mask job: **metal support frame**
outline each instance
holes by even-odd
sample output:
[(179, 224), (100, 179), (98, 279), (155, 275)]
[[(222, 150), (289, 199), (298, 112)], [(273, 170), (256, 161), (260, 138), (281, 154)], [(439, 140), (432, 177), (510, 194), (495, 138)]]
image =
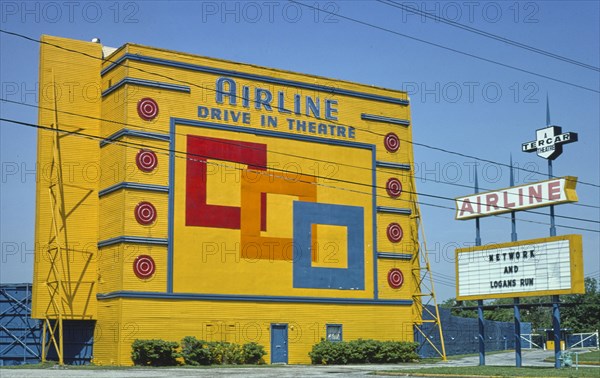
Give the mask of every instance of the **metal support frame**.
[[(65, 203), (65, 186), (71, 186), (63, 182), (63, 166), (60, 142), (63, 137), (70, 134), (60, 135), (56, 87), (54, 84), (54, 121), (51, 126), (53, 135), (53, 141), (52, 152), (53, 156), (49, 179), (48, 191), (52, 223), (46, 253), (50, 268), (46, 277), (45, 284), (49, 296), (49, 300), (44, 313), (42, 339), (42, 362), (46, 361), (48, 352), (51, 346), (55, 348), (58, 358), (59, 365), (64, 365), (64, 354), (63, 321), (67, 319), (87, 319), (92, 318), (84, 313), (86, 306), (82, 312), (76, 310), (74, 305), (76, 296), (81, 290), (81, 285), (86, 284), (90, 287), (88, 295), (92, 292), (95, 282), (83, 280), (84, 274), (92, 262), (93, 252), (69, 248), (68, 225), (68, 218), (70, 213), (89, 196), (93, 193), (93, 189), (76, 187), (86, 192), (72, 210), (67, 209)], [(76, 275), (71, 268), (72, 256), (77, 253), (82, 254), (84, 263), (81, 272)], [(55, 84), (54, 73), (53, 74), (53, 83)]]
[[(42, 351), (42, 362), (45, 362), (51, 345), (55, 347), (57, 353), (59, 365), (64, 365), (63, 332), (63, 313), (65, 302), (72, 310), (72, 303), (65, 294), (64, 275), (70, 276), (69, 267), (70, 260), (68, 254), (67, 240), (68, 240), (62, 168), (62, 158), (60, 148), (60, 137), (58, 133), (58, 116), (56, 86), (54, 84), (54, 121), (52, 125), (53, 133), (53, 158), (50, 176), (50, 183), (48, 188), (51, 208), (52, 222), (52, 231), (47, 252), (50, 264), (50, 268), (46, 281), (46, 286), (50, 299), (46, 309), (43, 324)], [(63, 256), (63, 249), (60, 242), (64, 242), (66, 256)], [(55, 84), (54, 73), (52, 82)]]
[[(417, 312), (412, 316), (420, 321), (413, 323), (413, 328), (425, 339), (419, 347), (419, 351), (427, 342), (445, 362), (447, 359), (445, 345), (440, 317), (435, 292), (433, 279), (427, 249), (426, 238), (418, 200), (415, 193), (413, 214), (418, 224), (411, 236), (417, 247), (412, 259), (412, 276), (413, 280), (416, 284), (416, 290), (413, 296), (413, 311)], [(436, 331), (439, 333), (440, 347), (436, 346), (430, 339), (431, 334)], [(423, 241), (422, 246), (424, 247), (420, 248), (418, 235), (420, 229)], [(435, 324), (428, 331), (423, 329), (424, 324)], [(414, 176), (412, 176), (412, 186), (416, 189), (416, 182)], [(432, 319), (423, 319), (423, 314), (427, 314)], [(435, 308), (433, 312), (428, 308), (429, 304)], [(421, 257), (423, 260), (424, 266), (421, 266)]]
[[(27, 337), (31, 335), (36, 343), (39, 342), (35, 338), (39, 324), (32, 326), (30, 321), (31, 309), (31, 301), (32, 297), (30, 284), (26, 284), (26, 296), (20, 299), (9, 294), (5, 288), (0, 289), (0, 296), (4, 297), (10, 306), (0, 313), (0, 318), (6, 316), (13, 318), (18, 317), (24, 326), (17, 329), (23, 331), (19, 334), (12, 331), (16, 330), (9, 325), (0, 324), (0, 330), (9, 338), (13, 340), (0, 350), (0, 356), (4, 355), (16, 345), (20, 345), (23, 349), (23, 364), (30, 358), (40, 358), (40, 352), (32, 349), (27, 343)], [(6, 285), (13, 287), (17, 287), (20, 285)]]

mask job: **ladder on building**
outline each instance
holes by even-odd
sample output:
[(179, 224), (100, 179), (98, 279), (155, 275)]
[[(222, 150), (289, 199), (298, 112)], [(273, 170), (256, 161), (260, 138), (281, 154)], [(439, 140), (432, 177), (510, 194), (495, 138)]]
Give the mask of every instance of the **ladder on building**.
[[(427, 246), (424, 228), (416, 192), (416, 181), (414, 176), (411, 176), (413, 191), (414, 189), (413, 216), (416, 220), (417, 224), (416, 230), (413, 230), (413, 238), (416, 242), (417, 249), (411, 261), (413, 280), (417, 284), (413, 296), (413, 319), (419, 319), (413, 325), (415, 332), (422, 336), (423, 340), (418, 347), (418, 352), (425, 344), (429, 344), (438, 355), (445, 361), (447, 360), (445, 349), (445, 345), (440, 317), (435, 292), (433, 279), (427, 250)], [(433, 334), (437, 332), (439, 339), (439, 346), (432, 341)], [(423, 242), (419, 244), (418, 234), (420, 230)]]
[(64, 365), (64, 339), (63, 324), (64, 320), (81, 319), (85, 318), (84, 314), (79, 314), (75, 308), (75, 297), (82, 284), (93, 284), (93, 282), (82, 281), (81, 276), (73, 277), (74, 273), (71, 268), (74, 253), (83, 254), (87, 267), (93, 256), (93, 252), (75, 249), (70, 247), (68, 235), (68, 210), (65, 205), (65, 185), (63, 175), (63, 165), (60, 144), (61, 138), (70, 134), (60, 135), (64, 133), (59, 127), (56, 84), (53, 79), (54, 97), (54, 121), (51, 126), (53, 141), (52, 151), (53, 157), (50, 169), (48, 191), (50, 203), (52, 222), (52, 231), (49, 237), (45, 255), (39, 258), (48, 258), (49, 268), (45, 282), (49, 297), (48, 303), (44, 312), (44, 318), (42, 322), (42, 347), (41, 360), (45, 362), (51, 346), (53, 346), (57, 354), (59, 365)]

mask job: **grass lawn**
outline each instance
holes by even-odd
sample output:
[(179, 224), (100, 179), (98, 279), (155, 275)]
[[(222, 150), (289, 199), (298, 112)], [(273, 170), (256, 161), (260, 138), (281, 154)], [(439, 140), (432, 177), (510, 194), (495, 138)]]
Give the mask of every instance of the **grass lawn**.
[[(427, 358), (423, 358), (419, 360), (419, 363), (424, 364), (434, 363), (441, 362), (443, 358), (439, 357), (429, 357)], [(469, 354), (464, 354), (447, 356), (447, 360), (457, 360), (466, 357), (470, 357), (477, 356), (480, 354), (476, 353), (473, 353)], [(509, 352), (515, 350), (507, 349), (509, 350), (487, 351), (486, 350), (486, 355), (500, 354), (503, 353)]]
[(595, 362), (596, 364), (600, 364), (600, 350), (596, 351), (594, 351), (586, 353), (579, 354), (579, 362)]
[[(156, 369), (170, 369), (174, 368), (183, 369), (208, 369), (231, 368), (268, 368), (277, 367), (280, 365), (269, 365), (265, 364), (259, 365), (210, 365), (194, 366), (188, 365), (168, 366), (156, 367), (146, 366), (148, 367), (140, 366), (122, 366), (100, 365), (66, 365), (59, 367), (58, 363), (53, 361), (49, 361), (44, 363), (19, 365), (9, 365), (0, 367), (2, 369), (47, 369), (58, 368), (68, 370), (123, 370)], [(2, 375), (0, 372), (0, 378)]]
[(580, 368), (576, 370), (572, 368), (555, 369), (550, 367), (530, 367), (520, 368), (508, 366), (470, 366), (468, 367), (438, 367), (418, 369), (388, 371), (377, 372), (376, 375), (390, 375), (405, 376), (410, 373), (428, 376), (442, 375), (465, 376), (473, 377), (478, 376), (509, 377), (593, 377), (598, 378), (600, 371), (598, 368)]
[[(600, 365), (600, 351), (590, 351), (592, 352), (588, 352), (578, 353), (578, 363), (581, 365)], [(554, 362), (554, 357), (550, 357), (545, 359), (546, 362)], [(575, 363), (575, 356), (573, 356), (573, 363)]]

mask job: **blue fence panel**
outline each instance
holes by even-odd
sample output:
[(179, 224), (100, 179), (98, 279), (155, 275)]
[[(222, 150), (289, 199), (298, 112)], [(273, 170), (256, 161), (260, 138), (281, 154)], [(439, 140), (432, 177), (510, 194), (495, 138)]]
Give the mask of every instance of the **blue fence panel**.
[(31, 363), (39, 363), (41, 356), (41, 322), (31, 318), (31, 284), (25, 283), (23, 284), (4, 284), (0, 285), (0, 366), (17, 365)]
[[(445, 345), (446, 355), (472, 354), (479, 352), (478, 331), (478, 319), (474, 318), (464, 318), (451, 315), (451, 310), (439, 307), (440, 320), (445, 341)], [(486, 351), (490, 351), (514, 349), (515, 345), (514, 328), (514, 322), (503, 322), (484, 320), (485, 338), (485, 347)], [(438, 355), (430, 344), (424, 341), (423, 336), (417, 332), (415, 334), (415, 341), (423, 345), (418, 353), (423, 357), (437, 357)], [(433, 323), (423, 324), (422, 329), (437, 348), (441, 350), (441, 345), (438, 331), (436, 326)], [(531, 334), (531, 323), (525, 322), (521, 322), (521, 335)], [(523, 348), (529, 347), (529, 343), (525, 340), (521, 340)], [(424, 319), (430, 319), (426, 311), (424, 311)], [(429, 310), (435, 314), (435, 309), (430, 306)]]
[(567, 335), (567, 344), (569, 348), (582, 348), (593, 347), (597, 348), (599, 344), (598, 343), (598, 333), (589, 333), (587, 334), (581, 333), (579, 334), (573, 334)]
[[(63, 335), (64, 363), (70, 365), (86, 365), (90, 363), (93, 353), (93, 340), (94, 335), (95, 321), (89, 320), (65, 320), (63, 323)], [(53, 345), (49, 348), (47, 360), (58, 360), (58, 356)]]

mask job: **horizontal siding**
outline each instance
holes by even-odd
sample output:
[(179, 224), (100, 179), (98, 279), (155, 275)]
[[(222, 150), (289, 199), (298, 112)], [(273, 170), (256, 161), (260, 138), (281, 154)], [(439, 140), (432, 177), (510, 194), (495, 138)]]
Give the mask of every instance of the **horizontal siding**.
[[(99, 186), (100, 190), (104, 189), (121, 182), (126, 181), (126, 177), (128, 165), (127, 162), (127, 152), (128, 148), (122, 145), (114, 144), (109, 144), (100, 149), (100, 154), (101, 178)], [(133, 169), (135, 165), (134, 166), (129, 169)]]
[[(262, 136), (257, 134), (178, 125), (174, 142), (175, 151), (186, 152), (186, 134), (266, 144), (268, 166), (290, 171), (287, 179), (298, 180), (301, 175), (317, 177), (316, 198), (319, 203), (351, 205), (364, 208), (364, 290), (311, 289), (294, 287), (291, 261), (240, 259), (240, 229), (186, 226), (186, 157), (179, 153), (175, 159), (174, 187), (169, 188), (170, 193), (123, 189), (98, 198), (98, 191), (123, 182), (169, 186), (169, 142), (127, 136), (115, 143), (99, 148), (99, 143), (71, 136), (63, 138), (65, 150), (64, 162), (81, 164), (67, 190), (67, 209), (76, 208), (69, 216), (69, 242), (91, 247), (93, 260), (75, 256), (70, 261), (71, 275), (93, 282), (89, 289), (80, 283), (74, 307), (88, 306), (86, 314), (96, 315), (96, 289), (103, 293), (122, 290), (160, 292), (166, 289), (167, 247), (123, 243), (95, 250), (98, 241), (120, 236), (166, 238), (169, 210), (173, 212), (174, 238), (169, 242), (173, 249), (174, 292), (239, 295), (243, 294), (372, 299), (376, 284), (379, 288), (379, 297), (387, 299), (411, 299), (417, 290), (411, 271), (418, 268), (418, 262), (386, 259), (373, 260), (374, 252), (416, 253), (418, 241), (415, 216), (377, 213), (372, 205), (414, 209), (413, 202), (415, 189), (404, 171), (398, 176), (406, 191), (397, 199), (389, 198), (385, 190), (386, 179), (395, 175), (392, 168), (378, 168), (374, 203), (371, 172), (375, 161), (413, 165), (412, 127), (362, 118), (362, 114), (410, 120), (410, 110), (407, 106), (324, 91), (288, 88), (256, 80), (236, 78), (239, 91), (244, 85), (286, 92), (287, 104), (294, 93), (338, 101), (337, 124), (355, 127), (356, 142), (373, 145), (375, 153), (367, 149)], [(137, 338), (160, 338), (177, 341), (190, 334), (205, 339), (239, 342), (258, 341), (270, 352), (270, 323), (289, 324), (289, 363), (307, 363), (309, 349), (324, 336), (327, 323), (343, 324), (343, 339), (371, 338), (383, 340), (412, 340), (416, 306), (385, 306), (290, 303), (263, 303), (175, 300), (114, 299), (99, 301), (93, 362), (100, 364), (130, 364), (131, 342)], [(52, 67), (58, 81), (92, 81), (98, 88), (98, 99), (78, 98), (76, 104), (59, 102), (59, 107), (76, 108), (81, 113), (108, 121), (63, 117), (60, 122), (84, 128), (84, 132), (107, 137), (123, 129), (169, 134), (172, 118), (199, 120), (198, 105), (251, 113), (251, 125), (206, 119), (210, 122), (261, 130), (260, 115), (273, 115), (280, 119), (279, 126), (270, 131), (287, 135), (312, 136), (309, 132), (289, 131), (285, 114), (244, 107), (215, 103), (215, 85), (218, 75), (191, 70), (131, 61), (112, 70), (100, 79), (100, 69), (110, 64), (42, 46), (40, 82), (48, 84)], [(144, 55), (198, 65), (213, 67), (406, 100), (407, 93), (368, 86), (127, 44), (111, 60), (125, 53)], [(208, 180), (208, 203), (240, 207), (241, 171), (246, 165), (225, 163), (227, 168), (211, 165)], [(267, 230), (263, 235), (290, 239), (292, 235), (292, 202), (298, 196), (269, 194)], [(47, 242), (52, 230), (47, 181), (37, 185), (36, 242), (41, 245)], [(34, 313), (42, 314), (48, 304), (47, 283), (49, 264), (42, 261), (34, 265)], [(127, 77), (190, 86), (191, 93), (130, 85), (125, 85), (100, 99), (99, 93)], [(318, 243), (335, 243), (343, 260), (347, 247), (342, 239), (347, 229), (320, 227)], [(141, 200), (153, 203), (157, 210), (157, 222), (148, 226), (139, 225), (134, 216), (134, 208)], [(149, 279), (139, 279), (133, 272), (134, 258), (143, 254), (152, 256), (156, 265), (156, 273)], [(140, 172), (134, 160), (140, 148), (152, 149), (158, 157), (158, 167), (150, 173)], [(155, 120), (145, 121), (137, 114), (137, 103), (146, 96), (158, 102), (159, 112)], [(52, 156), (50, 133), (40, 132), (38, 154), (41, 163), (47, 164)], [(101, 55), (99, 44), (51, 39), (72, 49)], [(394, 291), (387, 284), (387, 271), (398, 267), (404, 272), (405, 286)], [(385, 231), (389, 222), (401, 223), (405, 238), (397, 244), (388, 242)], [(398, 152), (388, 152), (384, 146), (384, 135), (394, 132), (401, 141)], [(50, 125), (53, 121), (53, 113), (41, 111), (40, 124)], [(40, 104), (50, 109), (54, 104), (46, 98), (40, 98)], [(295, 120), (316, 121), (312, 117), (291, 115)], [(328, 140), (350, 141), (343, 136), (327, 136)], [(168, 194), (173, 196), (174, 209), (168, 208)], [(344, 262), (336, 261), (336, 268), (344, 267)], [(84, 255), (82, 251), (75, 251), (70, 256)], [(44, 252), (41, 246), (36, 252), (40, 257)], [(90, 177), (96, 168), (97, 177)]]
[[(414, 205), (415, 191), (413, 187), (411, 173), (410, 171), (395, 170), (387, 168), (378, 168), (376, 184), (377, 188), (377, 196), (376, 201), (378, 206), (398, 208), (414, 209)], [(395, 198), (391, 197), (387, 192), (386, 187), (388, 180), (393, 178), (399, 180), (402, 186), (402, 191), (399, 197)]]
[[(125, 175), (124, 181), (164, 186), (168, 186), (169, 170), (169, 143), (164, 141), (160, 141), (140, 138), (136, 137), (125, 137), (120, 140), (130, 145), (126, 150), (126, 160), (125, 165), (122, 169)], [(139, 169), (136, 164), (136, 157), (140, 149), (149, 149), (155, 153), (158, 161), (156, 168), (150, 172), (144, 172)]]
[[(97, 341), (94, 349), (95, 363), (131, 365), (131, 345), (134, 340), (156, 338), (180, 342), (183, 337), (190, 336), (212, 341), (224, 340), (239, 343), (256, 342), (264, 346), (268, 354), (264, 359), (270, 362), (270, 324), (275, 323), (288, 323), (289, 364), (311, 363), (308, 354), (314, 344), (325, 338), (326, 324), (343, 324), (343, 340), (367, 339), (413, 341), (413, 332), (410, 306), (365, 306), (245, 303), (209, 301), (185, 301), (122, 299), (122, 318), (118, 322), (118, 348), (113, 348), (111, 355), (106, 355), (104, 341)], [(106, 305), (101, 301), (101, 313), (110, 310), (102, 308)], [(110, 300), (110, 305), (114, 307), (114, 300)], [(104, 320), (98, 323), (103, 327)]]
[(100, 198), (100, 211), (99, 234), (99, 240), (104, 240), (115, 237), (124, 235), (125, 230), (124, 226), (125, 208), (125, 191), (121, 190), (117, 190)]
[(116, 365), (121, 364), (118, 359), (120, 354), (122, 343), (120, 339), (122, 330), (127, 328), (121, 321), (121, 299), (114, 299), (99, 302), (98, 307), (98, 319), (94, 334), (93, 357), (93, 363), (99, 365)]
[[(378, 259), (378, 276), (379, 298), (382, 299), (405, 299), (412, 300), (412, 296), (414, 292), (416, 284), (412, 270), (413, 264), (409, 261), (403, 260), (381, 259)], [(400, 269), (404, 278), (404, 284), (398, 289), (391, 288), (388, 282), (388, 274), (390, 270), (395, 268)]]
[[(160, 193), (135, 190), (125, 190), (125, 198), (123, 215), (124, 227), (124, 235), (129, 236), (136, 236), (152, 238), (167, 238), (168, 212), (168, 197), (166, 193)], [(151, 225), (142, 225), (138, 223), (135, 217), (135, 207), (142, 202), (149, 202), (156, 208), (156, 219)]]
[(123, 281), (122, 276), (123, 270), (122, 266), (123, 254), (128, 252), (121, 245), (114, 245), (112, 246), (100, 248), (98, 252), (98, 293), (105, 293), (118, 290), (121, 290)]
[[(59, 216), (60, 237), (55, 241), (52, 205), (50, 198), (50, 185), (58, 183), (53, 163), (55, 158), (54, 147), (54, 135), (51, 131), (38, 130), (38, 175), (36, 193), (36, 212), (34, 282), (32, 316), (36, 318), (44, 317), (51, 298), (45, 282), (59, 279), (64, 282), (63, 288), (64, 298), (70, 298), (62, 301), (62, 310), (67, 318), (96, 317), (95, 298), (95, 245), (98, 238), (98, 185), (100, 174), (98, 145), (96, 141), (73, 134), (60, 136), (60, 155), (63, 171), (63, 195), (66, 217), (65, 226)], [(59, 129), (94, 135), (99, 133), (100, 97), (95, 92), (100, 89), (99, 60), (53, 47), (47, 44), (41, 44), (40, 87), (48, 89), (40, 91), (38, 124), (51, 127), (55, 122), (55, 115), (53, 111), (55, 104), (52, 88), (55, 82), (57, 90), (56, 105), (59, 111), (72, 112), (92, 117), (88, 118), (66, 113), (58, 113)], [(63, 46), (100, 58), (101, 45), (44, 36), (43, 40), (52, 44)], [(63, 252), (57, 259), (58, 278), (50, 273), (51, 263), (47, 251), (58, 242)], [(68, 90), (67, 83), (77, 83)], [(61, 193), (55, 184), (55, 193)], [(61, 196), (57, 198), (62, 203)]]
[(110, 96), (103, 99), (101, 128), (100, 136), (105, 138), (124, 128), (127, 128), (127, 93), (128, 93), (126, 88), (121, 88), (120, 90), (116, 91)]
[[(416, 253), (417, 245), (414, 244), (418, 242), (415, 235), (416, 223), (412, 217), (408, 215), (381, 213), (377, 213), (377, 242), (378, 252)], [(398, 243), (394, 243), (389, 240), (387, 236), (387, 228), (390, 223), (397, 223), (402, 227), (403, 233), (403, 238)]]
[[(139, 244), (120, 243), (119, 244), (101, 248), (98, 254), (98, 293), (107, 293), (124, 290), (146, 292), (164, 292), (166, 288), (167, 256), (167, 249), (163, 246), (154, 246)], [(154, 261), (156, 269), (154, 274), (150, 277), (146, 279), (141, 279), (136, 276), (133, 267), (135, 259), (141, 255), (150, 255)]]

